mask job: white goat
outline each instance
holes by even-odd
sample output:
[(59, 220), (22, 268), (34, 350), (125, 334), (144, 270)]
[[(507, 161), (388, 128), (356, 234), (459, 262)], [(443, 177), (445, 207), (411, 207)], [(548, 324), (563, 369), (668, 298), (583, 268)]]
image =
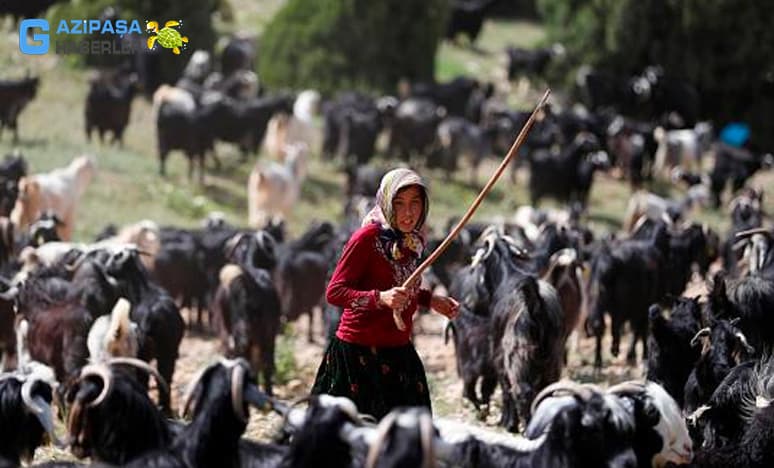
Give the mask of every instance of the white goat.
[(311, 151), (318, 147), (319, 136), (313, 120), (315, 115), (319, 112), (321, 96), (316, 90), (305, 90), (300, 93), (294, 102), (293, 115), (289, 116), (283, 113), (274, 116), (268, 123), (265, 143), (267, 152), (276, 160), (283, 160), (286, 155), (285, 151), (288, 146), (298, 143), (305, 143)]
[(90, 329), (87, 339), (87, 347), (89, 351), (90, 361), (93, 363), (104, 362), (113, 357), (136, 357), (139, 349), (139, 338), (136, 324), (130, 320), (131, 304), (126, 298), (119, 298), (109, 316), (104, 315), (97, 318)]
[(685, 196), (681, 200), (666, 199), (655, 194), (645, 191), (634, 192), (629, 201), (624, 219), (624, 224), (623, 229), (628, 232), (632, 232), (635, 225), (640, 218), (644, 216), (652, 220), (664, 219), (666, 215), (674, 221), (676, 221), (682, 218), (697, 205), (702, 206), (706, 205), (709, 199), (709, 192), (706, 186), (702, 185), (695, 185), (689, 189)]
[(65, 241), (70, 240), (72, 236), (76, 207), (81, 197), (96, 171), (95, 162), (90, 156), (80, 156), (72, 161), (67, 167), (55, 169), (47, 173), (43, 173), (21, 178), (18, 183), (19, 195), (10, 217), (16, 228), (20, 230), (27, 227), (45, 212), (49, 211), (59, 217), (63, 224), (57, 227), (57, 231), (60, 238)]
[(653, 168), (656, 174), (665, 175), (675, 166), (679, 166), (687, 170), (700, 171), (701, 156), (709, 150), (712, 142), (712, 125), (706, 122), (699, 122), (693, 128), (674, 130), (664, 130), (661, 126), (655, 129), (653, 135), (658, 145)]
[(270, 219), (275, 218), (285, 219), (300, 196), (301, 185), (305, 176), (308, 147), (304, 142), (286, 146), (285, 151), (286, 157), (283, 164), (272, 162), (262, 167), (257, 164), (250, 173), (247, 186), (248, 208), (248, 225), (258, 228), (265, 226)]

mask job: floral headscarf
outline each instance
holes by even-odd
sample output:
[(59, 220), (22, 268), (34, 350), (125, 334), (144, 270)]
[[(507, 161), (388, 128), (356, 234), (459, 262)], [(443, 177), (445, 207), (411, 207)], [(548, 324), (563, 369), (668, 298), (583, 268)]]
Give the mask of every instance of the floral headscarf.
[[(388, 256), (395, 260), (401, 260), (406, 252), (418, 258), (425, 248), (425, 240), (422, 231), (429, 209), (429, 202), (426, 185), (422, 178), (414, 171), (404, 168), (399, 168), (390, 171), (383, 176), (376, 197), (376, 205), (364, 218), (362, 224), (364, 226), (370, 223), (376, 223), (380, 225), (381, 229), (379, 237)], [(397, 228), (392, 204), (394, 198), (400, 190), (410, 186), (418, 186), (421, 190), (423, 197), (423, 212), (417, 222), (413, 231), (409, 233), (404, 233)]]

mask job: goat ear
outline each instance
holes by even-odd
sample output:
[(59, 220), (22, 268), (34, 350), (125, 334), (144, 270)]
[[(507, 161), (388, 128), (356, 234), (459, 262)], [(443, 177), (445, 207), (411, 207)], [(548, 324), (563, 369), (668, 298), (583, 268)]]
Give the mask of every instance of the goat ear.
[(725, 273), (721, 270), (716, 273), (713, 277), (711, 294), (711, 298), (724, 301), (727, 300), (727, 295), (725, 277)]

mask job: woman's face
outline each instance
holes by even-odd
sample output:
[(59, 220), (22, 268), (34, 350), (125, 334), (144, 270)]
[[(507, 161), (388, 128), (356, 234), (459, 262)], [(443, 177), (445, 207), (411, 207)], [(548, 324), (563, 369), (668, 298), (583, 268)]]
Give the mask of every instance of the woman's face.
[(418, 186), (410, 186), (400, 190), (393, 199), (392, 204), (396, 226), (401, 232), (408, 233), (414, 230), (424, 211), (424, 199), (422, 191)]

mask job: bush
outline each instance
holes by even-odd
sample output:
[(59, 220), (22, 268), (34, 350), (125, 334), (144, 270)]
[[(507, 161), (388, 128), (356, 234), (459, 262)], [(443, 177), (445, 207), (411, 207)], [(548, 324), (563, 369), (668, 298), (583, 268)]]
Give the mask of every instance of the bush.
[(774, 146), (774, 123), (767, 117), (774, 103), (774, 32), (769, 21), (774, 15), (774, 2), (743, 2), (729, 0), (538, 0), (538, 7), (547, 24), (549, 36), (565, 44), (572, 65), (588, 64), (622, 74), (639, 73), (646, 65), (661, 64), (667, 75), (684, 80), (696, 87), (702, 99), (702, 117), (712, 119), (718, 128), (731, 120), (745, 120), (753, 127), (752, 139), (760, 145)]
[(404, 0), (289, 0), (266, 28), (260, 40), (258, 70), (261, 81), (270, 87), (315, 88), (327, 94), (343, 88), (394, 92), (396, 83), (403, 77), (419, 80), (429, 80), (433, 78), (435, 56), (439, 41), (444, 31), (448, 10), (447, 0), (408, 1)]

